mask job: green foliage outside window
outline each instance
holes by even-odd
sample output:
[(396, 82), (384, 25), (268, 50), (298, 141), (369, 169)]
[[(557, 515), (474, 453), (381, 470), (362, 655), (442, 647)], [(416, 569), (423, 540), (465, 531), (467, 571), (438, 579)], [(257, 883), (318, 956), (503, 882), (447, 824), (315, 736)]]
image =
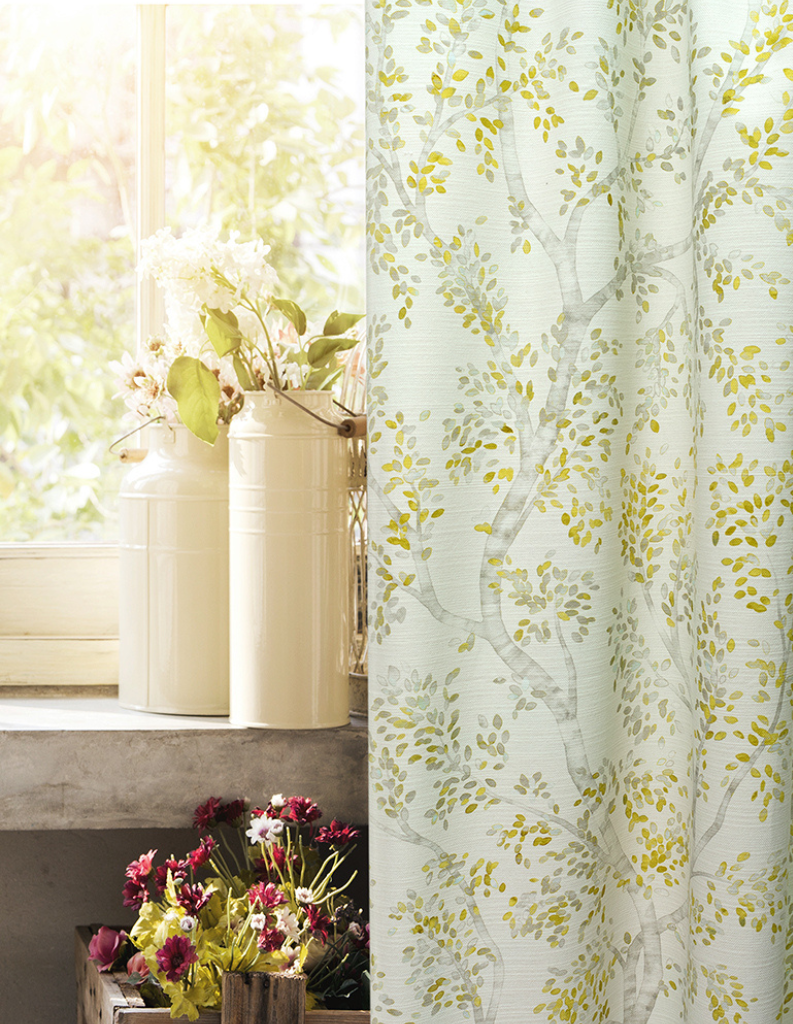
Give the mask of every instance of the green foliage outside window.
[[(134, 348), (134, 6), (83, 8), (5, 5), (0, 15), (0, 541), (113, 540), (115, 497), (123, 468), (106, 448), (123, 430), (123, 407), (109, 363)], [(235, 229), (243, 241), (259, 234), (272, 248), (270, 256), (289, 294), (300, 295), (307, 310), (360, 306), (362, 287), (357, 250), (362, 236), (362, 203), (357, 186), (362, 162), (362, 123), (337, 71), (316, 65), (316, 46), (304, 37), (327, 33), (326, 61), (340, 67), (357, 56), (349, 51), (359, 16), (354, 8), (316, 7), (302, 16), (296, 8), (254, 5), (226, 7), (179, 6), (169, 9), (168, 92), (168, 219), (173, 228), (208, 226), (224, 235)]]
[(307, 311), (363, 307), (363, 118), (341, 80), (340, 69), (352, 65), (356, 78), (363, 61), (354, 45), (361, 32), (361, 8), (326, 5), (303, 11), (297, 6), (249, 5), (209, 7), (180, 6), (169, 9), (169, 100), (167, 128), (170, 140), (169, 221), (173, 226), (209, 224), (221, 233), (237, 229), (243, 242), (258, 235), (272, 248), (268, 258), (284, 284), (283, 293), (296, 298)]

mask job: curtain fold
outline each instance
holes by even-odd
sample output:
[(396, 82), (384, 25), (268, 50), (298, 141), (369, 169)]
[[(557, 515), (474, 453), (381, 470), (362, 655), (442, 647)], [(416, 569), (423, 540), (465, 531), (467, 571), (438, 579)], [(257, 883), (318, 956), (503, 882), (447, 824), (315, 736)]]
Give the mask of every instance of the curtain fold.
[(787, 4), (684, 0), (512, 3), (495, 0), (369, 0), (367, 74), (369, 279), (370, 758), (373, 1021), (639, 1023), (792, 1020), (790, 891), (793, 488), (793, 294), (791, 287), (793, 12)]

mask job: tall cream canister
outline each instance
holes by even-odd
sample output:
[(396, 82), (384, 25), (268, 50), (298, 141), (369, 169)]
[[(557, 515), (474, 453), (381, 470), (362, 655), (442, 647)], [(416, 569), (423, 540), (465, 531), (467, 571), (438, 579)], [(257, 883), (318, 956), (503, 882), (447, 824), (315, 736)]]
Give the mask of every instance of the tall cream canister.
[(222, 428), (214, 446), (206, 444), (181, 425), (158, 424), (151, 427), (148, 455), (125, 475), (120, 490), (120, 637), (119, 699), (122, 706), (144, 711), (191, 715), (227, 715), (229, 708), (228, 468), (228, 428)]
[(310, 729), (345, 725), (349, 720), (349, 602), (348, 441), (339, 436), (334, 424), (339, 422), (329, 391), (292, 391), (288, 399), (270, 390), (246, 393), (243, 409), (231, 420), (229, 446), (231, 677), (230, 719), (233, 724), (282, 729)]

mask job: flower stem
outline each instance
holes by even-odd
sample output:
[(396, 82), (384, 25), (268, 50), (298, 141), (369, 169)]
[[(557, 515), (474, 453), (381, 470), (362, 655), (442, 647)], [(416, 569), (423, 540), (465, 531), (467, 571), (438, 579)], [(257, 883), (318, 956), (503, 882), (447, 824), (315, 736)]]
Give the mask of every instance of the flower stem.
[(249, 853), (249, 844), (246, 843), (245, 828), (245, 822), (236, 830), (242, 853), (243, 862), (247, 869), (250, 860)]
[(282, 391), (280, 380), (278, 373), (277, 362), (274, 347), (265, 322), (257, 303), (247, 300), (242, 302), (243, 305), (255, 314), (261, 325), (266, 339), (270, 355), (270, 359), (266, 360), (270, 365), (276, 389)]
[(234, 873), (229, 866), (220, 847), (216, 847), (210, 862), (220, 876), (226, 883), (231, 890), (232, 884)]
[(237, 870), (236, 874), (241, 874), (242, 870), (239, 860), (233, 848), (226, 838), (224, 832), (221, 831), (220, 835), (221, 837), (221, 841), (223, 845), (233, 859), (235, 865)]

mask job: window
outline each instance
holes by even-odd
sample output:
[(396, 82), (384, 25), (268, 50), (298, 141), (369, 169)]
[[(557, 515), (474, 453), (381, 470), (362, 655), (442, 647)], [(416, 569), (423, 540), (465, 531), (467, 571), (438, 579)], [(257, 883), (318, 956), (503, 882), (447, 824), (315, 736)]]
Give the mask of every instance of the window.
[(118, 486), (119, 468), (106, 453), (108, 435), (118, 428), (124, 405), (113, 399), (114, 385), (106, 364), (133, 344), (134, 302), (135, 70), (134, 66), (135, 12), (133, 4), (96, 10), (77, 6), (7, 4), (0, 7), (0, 206), (3, 222), (0, 238), (0, 372), (3, 398), (0, 415), (0, 536), (5, 541), (101, 541), (114, 532), (110, 496)]
[[(0, 239), (0, 377), (3, 381), (0, 432), (0, 589), (6, 598), (0, 621), (0, 683), (70, 682), (115, 683), (113, 606), (117, 491), (123, 468), (106, 448), (122, 431), (123, 408), (108, 363), (159, 327), (159, 301), (153, 289), (135, 283), (135, 225), (146, 236), (165, 220), (176, 230), (199, 225), (266, 239), (287, 293), (320, 310), (363, 307), (363, 9), (357, 4), (212, 5), (95, 5), (74, 3), (0, 6), (0, 205), (5, 223)], [(147, 127), (140, 140), (140, 179), (136, 190), (135, 73)], [(61, 665), (70, 649), (94, 652), (95, 672)], [(152, 130), (152, 116), (164, 119), (164, 135)], [(136, 57), (136, 17), (141, 28)]]

